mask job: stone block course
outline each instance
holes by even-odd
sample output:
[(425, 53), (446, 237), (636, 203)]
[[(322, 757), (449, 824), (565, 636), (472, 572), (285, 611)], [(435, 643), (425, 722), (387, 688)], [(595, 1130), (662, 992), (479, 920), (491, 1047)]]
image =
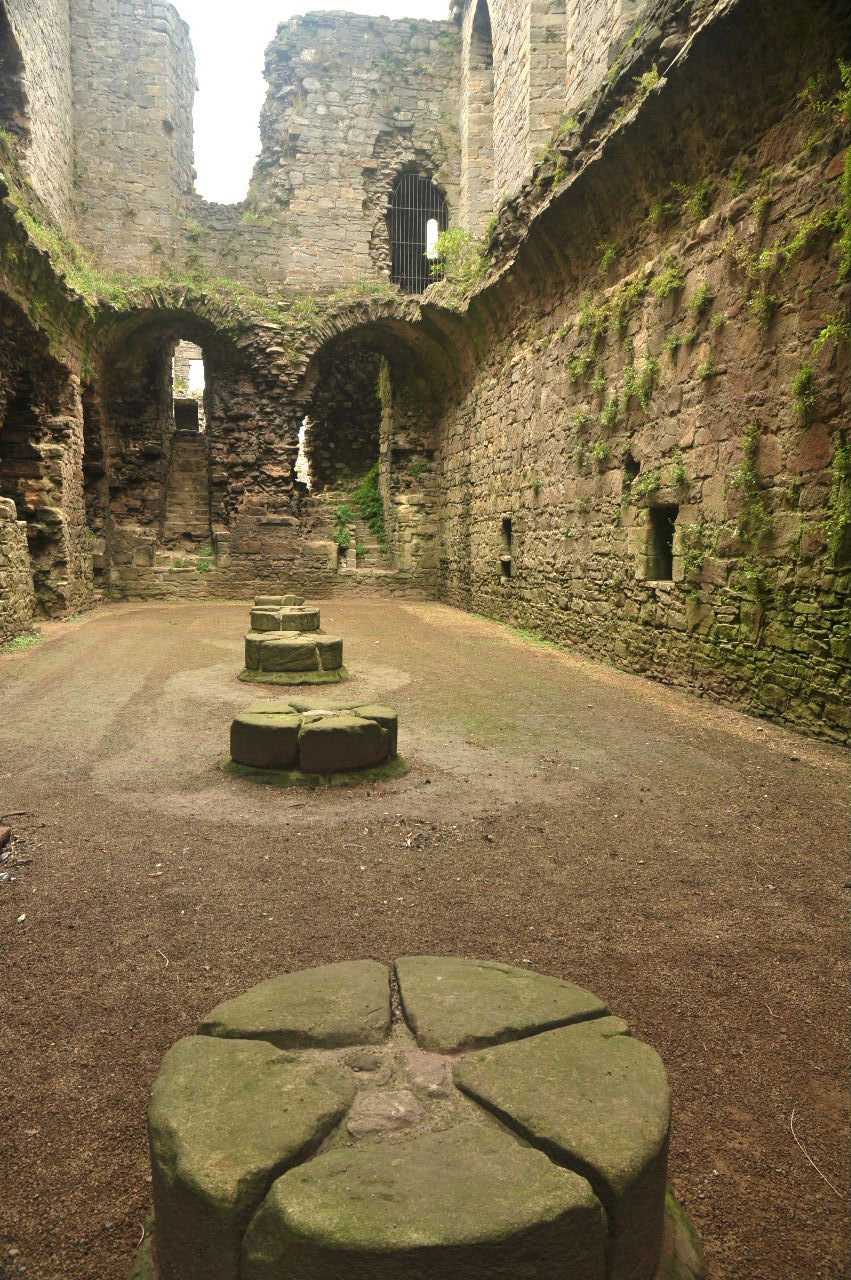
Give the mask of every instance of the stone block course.
[(374, 716), (370, 707), (355, 709), (329, 708), (309, 709), (299, 704), (298, 709), (286, 703), (255, 704), (234, 719), (230, 735), (231, 760), (234, 764), (257, 770), (298, 770), (301, 775), (350, 774), (395, 760), (397, 752), (397, 717), (391, 708), (379, 707)]

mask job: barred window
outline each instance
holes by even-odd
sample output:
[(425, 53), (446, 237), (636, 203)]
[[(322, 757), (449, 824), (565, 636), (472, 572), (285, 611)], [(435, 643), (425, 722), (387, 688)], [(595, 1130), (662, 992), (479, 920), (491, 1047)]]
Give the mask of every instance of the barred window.
[(394, 186), (388, 218), (391, 252), (391, 279), (406, 293), (420, 293), (439, 275), (434, 269), (434, 242), (436, 238), (434, 222), (438, 233), (446, 229), (448, 218), (446, 203), (438, 188), (430, 179), (414, 173), (402, 173)]

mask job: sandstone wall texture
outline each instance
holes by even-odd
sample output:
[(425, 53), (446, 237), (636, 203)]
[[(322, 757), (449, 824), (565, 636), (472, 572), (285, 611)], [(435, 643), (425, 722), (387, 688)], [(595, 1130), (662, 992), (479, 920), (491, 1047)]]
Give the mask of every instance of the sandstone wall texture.
[(71, 0), (71, 54), (75, 156), (74, 201), (79, 238), (108, 269), (147, 272), (160, 270), (171, 254), (174, 242), (182, 237), (194, 181), (192, 115), (195, 87), (194, 60), (188, 29), (172, 6), (159, 0)]
[(65, 224), (70, 219), (73, 182), (73, 121), (70, 40), (69, 0), (2, 0), (0, 7), (0, 80), (1, 128), (14, 133), (21, 139), (27, 170), (34, 187), (55, 217)]
[(6, 533), (18, 549), (11, 552), (11, 570), (3, 589), (3, 611), (8, 620), (31, 613), (33, 605), (40, 616), (59, 616), (91, 601), (91, 559), (87, 546), (82, 485), (83, 429), (78, 377), (49, 354), (46, 342), (16, 306), (0, 296), (0, 493), (6, 513), (10, 501), (24, 530), (30, 573), (21, 571), (19, 528)]
[[(492, 299), (489, 318), (508, 314), (467, 394), (439, 425), (441, 594), (443, 598), (662, 679), (686, 683), (759, 712), (842, 737), (849, 728), (849, 462), (848, 281), (838, 252), (847, 125), (823, 129), (814, 110), (794, 91), (749, 115), (731, 65), (724, 81), (725, 106), (699, 111), (700, 85), (743, 36), (718, 28), (656, 94), (623, 137), (589, 162), (549, 217), (537, 216), (544, 253), (533, 254), (534, 232), (514, 265), (525, 284)], [(802, 61), (818, 67), (820, 55), (800, 31)], [(673, 118), (690, 120), (675, 143), (662, 141)], [(723, 116), (732, 107), (744, 122), (732, 135)], [(677, 114), (685, 94), (693, 95), (691, 116)], [(620, 178), (620, 198), (612, 199), (614, 174)]]
[(459, 12), (462, 40), (461, 149), (461, 211), (463, 224), (480, 233), (492, 211), (504, 197), (519, 190), (562, 122), (608, 80), (624, 42), (639, 40), (653, 5), (647, 0), (566, 0), (466, 0)]

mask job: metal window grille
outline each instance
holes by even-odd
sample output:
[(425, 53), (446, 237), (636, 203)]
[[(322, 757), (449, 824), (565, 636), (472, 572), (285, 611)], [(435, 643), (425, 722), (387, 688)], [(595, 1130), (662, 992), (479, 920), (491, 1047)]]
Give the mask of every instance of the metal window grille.
[(440, 274), (432, 270), (434, 264), (426, 257), (427, 237), (427, 223), (431, 218), (437, 221), (439, 231), (445, 231), (448, 221), (446, 203), (436, 186), (427, 178), (411, 173), (400, 175), (394, 188), (388, 218), (391, 252), (391, 279), (406, 293), (420, 293)]

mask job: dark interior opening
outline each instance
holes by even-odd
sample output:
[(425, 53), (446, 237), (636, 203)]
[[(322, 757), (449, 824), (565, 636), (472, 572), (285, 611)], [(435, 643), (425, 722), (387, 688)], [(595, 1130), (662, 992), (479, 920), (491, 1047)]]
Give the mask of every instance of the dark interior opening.
[(623, 456), (622, 463), (624, 475), (624, 483), (626, 487), (636, 478), (640, 471), (640, 464), (628, 449)]
[(199, 405), (197, 400), (193, 399), (174, 399), (174, 411), (175, 431), (198, 433), (199, 429)]
[(512, 522), (510, 518), (503, 518), (501, 525), (500, 540), (500, 577), (508, 580), (512, 575)]
[(650, 508), (649, 513), (647, 568), (646, 577), (651, 580), (663, 581), (672, 579), (673, 559), (673, 544), (676, 518), (679, 510), (678, 505), (667, 505)]
[(448, 224), (448, 214), (445, 200), (436, 186), (429, 178), (413, 173), (402, 173), (394, 186), (388, 218), (391, 253), (391, 280), (399, 285), (403, 292), (420, 293), (438, 276), (432, 269), (433, 261), (427, 257), (428, 225), (430, 220), (436, 221), (438, 232), (444, 231)]

